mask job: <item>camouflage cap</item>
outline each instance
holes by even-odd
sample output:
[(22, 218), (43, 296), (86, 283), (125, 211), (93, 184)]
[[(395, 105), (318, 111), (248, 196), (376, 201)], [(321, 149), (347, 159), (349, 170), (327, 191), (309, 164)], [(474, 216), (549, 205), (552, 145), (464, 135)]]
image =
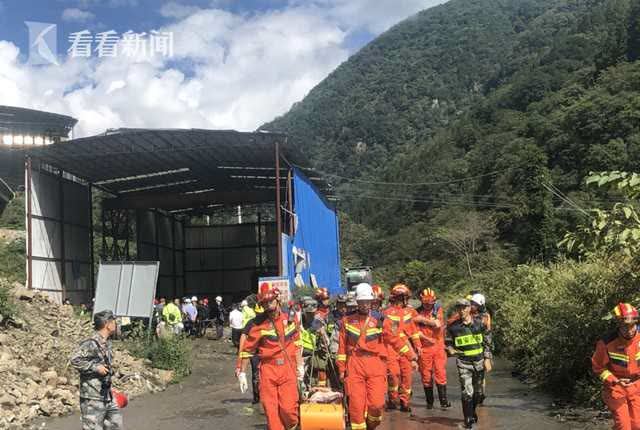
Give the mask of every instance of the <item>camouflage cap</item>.
[(310, 297), (306, 298), (305, 298), (302, 304), (303, 308), (303, 312), (315, 312), (317, 309), (317, 301)]
[(459, 298), (461, 299), (456, 300), (455, 305), (457, 307), (465, 307), (470, 306), (470, 301), (464, 298)]
[(114, 314), (111, 310), (104, 310), (99, 312), (98, 312), (93, 316), (94, 327), (99, 328), (99, 327), (103, 327), (107, 322), (111, 320), (115, 320), (116, 318)]

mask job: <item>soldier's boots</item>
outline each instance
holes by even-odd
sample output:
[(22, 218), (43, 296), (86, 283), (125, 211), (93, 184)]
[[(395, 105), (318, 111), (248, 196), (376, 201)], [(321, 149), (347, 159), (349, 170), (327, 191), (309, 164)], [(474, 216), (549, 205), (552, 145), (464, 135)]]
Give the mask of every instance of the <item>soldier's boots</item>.
[(437, 385), (438, 395), (440, 403), (441, 408), (446, 409), (444, 408), (449, 408), (452, 406), (447, 396), (447, 386), (443, 384), (444, 385)]
[(400, 409), (401, 412), (406, 412), (410, 413), (411, 411), (411, 407), (407, 404), (401, 404)]
[(462, 404), (464, 419), (464, 429), (472, 429), (475, 422), (473, 415), (474, 415), (474, 408), (472, 399), (463, 399)]
[(426, 408), (429, 409), (433, 409), (434, 401), (434, 397), (433, 386), (424, 386), (424, 390), (426, 398)]

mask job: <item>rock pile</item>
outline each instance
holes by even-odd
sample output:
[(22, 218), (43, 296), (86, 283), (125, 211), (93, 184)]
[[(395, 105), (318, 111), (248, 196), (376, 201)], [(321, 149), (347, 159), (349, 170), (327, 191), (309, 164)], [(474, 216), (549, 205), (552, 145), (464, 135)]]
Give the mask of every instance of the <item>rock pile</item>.
[[(69, 357), (80, 342), (92, 334), (92, 324), (89, 318), (75, 316), (72, 306), (54, 304), (46, 297), (16, 284), (11, 290), (18, 303), (18, 317), (0, 328), (0, 413), (0, 428), (22, 428), (30, 421), (40, 416), (57, 416), (67, 414), (78, 410), (78, 374), (69, 364)], [(125, 392), (131, 397), (145, 393), (163, 390), (171, 379), (171, 372), (151, 368), (149, 360), (136, 359), (116, 345), (114, 363), (116, 374), (113, 381), (115, 387)]]

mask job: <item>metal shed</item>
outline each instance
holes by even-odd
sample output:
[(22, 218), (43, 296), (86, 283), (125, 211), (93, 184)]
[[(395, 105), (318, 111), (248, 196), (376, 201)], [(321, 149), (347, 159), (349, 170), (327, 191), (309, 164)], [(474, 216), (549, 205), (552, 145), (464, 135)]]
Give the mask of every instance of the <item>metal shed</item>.
[[(156, 260), (161, 262), (158, 295), (170, 297), (189, 295), (222, 295), (234, 299), (251, 290), (257, 276), (277, 275), (285, 273), (282, 234), (294, 228), (292, 182), (293, 166), (306, 164), (301, 152), (288, 143), (285, 135), (261, 132), (251, 133), (189, 129), (183, 130), (117, 129), (104, 134), (31, 149), (26, 162), (27, 280), (29, 287), (46, 291), (59, 302), (67, 298), (76, 302), (87, 302), (94, 294), (94, 263), (98, 257), (106, 261), (132, 260)], [(190, 222), (193, 216), (205, 214), (214, 209), (236, 205), (264, 205), (271, 209), (272, 219), (240, 224), (196, 225)], [(318, 190), (326, 190), (329, 185), (316, 175), (309, 179)], [(100, 209), (93, 208), (95, 190), (105, 196)], [(101, 243), (92, 246), (95, 231), (100, 231)], [(93, 224), (100, 210), (100, 225)], [(100, 256), (93, 253), (97, 246)]]

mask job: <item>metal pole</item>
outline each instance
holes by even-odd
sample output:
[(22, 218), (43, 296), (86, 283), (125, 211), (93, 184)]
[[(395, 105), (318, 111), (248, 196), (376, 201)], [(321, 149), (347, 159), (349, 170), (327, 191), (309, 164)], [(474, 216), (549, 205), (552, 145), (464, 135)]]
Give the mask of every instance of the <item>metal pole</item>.
[(90, 289), (92, 298), (95, 297), (95, 288), (94, 257), (95, 259), (94, 250), (94, 235), (93, 212), (93, 200), (92, 185), (90, 182), (88, 185), (89, 215), (89, 231), (90, 253)]
[(62, 287), (62, 297), (63, 303), (66, 298), (66, 292), (67, 288), (66, 281), (66, 267), (65, 232), (65, 223), (64, 200), (64, 189), (63, 174), (62, 170), (59, 170), (58, 178), (59, 186), (59, 196), (60, 218), (60, 228), (61, 234), (60, 238), (61, 248), (61, 273), (60, 275)]
[(277, 140), (275, 143), (275, 157), (276, 197), (276, 213), (277, 235), (277, 247), (278, 253), (277, 257), (278, 265), (278, 275), (281, 276), (283, 267), (282, 254), (282, 242), (281, 238), (282, 234), (281, 206), (280, 177), (280, 164), (279, 143)]
[(32, 220), (32, 162), (30, 157), (27, 157), (26, 164), (26, 168), (27, 210), (27, 282), (27, 286), (29, 289), (33, 289), (32, 252), (33, 254), (32, 243), (33, 239)]
[(263, 256), (262, 243), (262, 231), (261, 218), (261, 214), (259, 211), (257, 216), (258, 238), (258, 248), (260, 267), (261, 272), (264, 272)]
[(293, 204), (292, 200), (293, 196), (292, 189), (292, 170), (290, 169), (288, 170), (287, 185), (287, 189), (288, 197), (287, 195), (288, 205), (289, 229), (289, 236), (292, 237), (294, 233), (295, 219), (293, 212)]

